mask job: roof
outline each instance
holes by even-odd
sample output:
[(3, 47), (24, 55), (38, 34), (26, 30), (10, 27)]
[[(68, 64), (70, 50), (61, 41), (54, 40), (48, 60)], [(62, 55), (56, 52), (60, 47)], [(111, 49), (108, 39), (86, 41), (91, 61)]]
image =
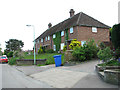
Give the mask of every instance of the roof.
[(93, 18), (82, 12), (81, 12), (77, 14), (72, 17), (69, 18), (63, 21), (52, 27), (48, 29), (39, 36), (36, 40), (40, 38), (43, 38), (50, 35), (54, 34), (56, 32), (62, 31), (71, 27), (79, 25), (80, 26), (89, 26), (103, 28), (110, 28), (110, 27)]

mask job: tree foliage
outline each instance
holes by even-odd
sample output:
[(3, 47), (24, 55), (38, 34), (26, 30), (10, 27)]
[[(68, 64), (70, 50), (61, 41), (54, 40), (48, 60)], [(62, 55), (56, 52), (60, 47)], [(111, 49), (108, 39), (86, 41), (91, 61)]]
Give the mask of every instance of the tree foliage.
[[(0, 57), (2, 54), (2, 50), (1, 52), (2, 48), (0, 47)], [(0, 45), (1, 46), (1, 43)]]
[(114, 25), (111, 32), (111, 36), (112, 42), (115, 48), (116, 49), (120, 47), (120, 24), (115, 24), (117, 25)]
[(24, 45), (24, 44), (21, 40), (13, 39), (9, 39), (9, 41), (5, 42), (6, 44), (6, 50), (9, 51), (13, 51), (13, 52), (17, 50), (21, 50), (21, 49)]

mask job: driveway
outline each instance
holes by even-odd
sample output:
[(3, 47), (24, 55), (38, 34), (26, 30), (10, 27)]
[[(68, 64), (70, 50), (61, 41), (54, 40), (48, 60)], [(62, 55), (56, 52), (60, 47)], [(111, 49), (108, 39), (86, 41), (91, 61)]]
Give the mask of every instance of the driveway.
[(51, 87), (58, 88), (118, 88), (118, 86), (116, 85), (112, 85), (104, 82), (100, 79), (95, 71), (95, 66), (98, 62), (98, 60), (93, 60), (91, 61), (82, 63), (77, 65), (71, 66), (67, 65), (59, 67), (55, 67), (54, 65), (40, 66), (42, 67), (34, 66), (12, 66), (14, 67), (18, 70), (23, 72), (25, 74), (36, 80), (49, 84)]

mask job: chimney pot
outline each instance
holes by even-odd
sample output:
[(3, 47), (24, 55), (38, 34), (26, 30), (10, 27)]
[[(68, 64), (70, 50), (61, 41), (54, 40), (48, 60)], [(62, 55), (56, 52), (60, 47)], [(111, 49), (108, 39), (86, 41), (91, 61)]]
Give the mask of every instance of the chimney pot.
[(75, 11), (72, 9), (71, 9), (69, 13), (70, 13), (70, 17), (74, 16)]
[(50, 22), (48, 25), (48, 28), (51, 28), (52, 26), (52, 24)]

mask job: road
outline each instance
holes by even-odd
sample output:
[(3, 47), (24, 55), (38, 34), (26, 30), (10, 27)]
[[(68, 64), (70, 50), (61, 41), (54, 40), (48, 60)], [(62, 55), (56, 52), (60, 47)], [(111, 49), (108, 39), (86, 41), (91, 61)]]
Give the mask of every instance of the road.
[[(51, 88), (49, 85), (43, 82), (38, 81), (31, 78), (25, 75), (21, 72), (12, 67), (7, 64), (0, 64), (0, 71), (1, 69), (0, 73), (2, 73), (2, 88)], [(2, 70), (1, 68), (2, 66)]]

